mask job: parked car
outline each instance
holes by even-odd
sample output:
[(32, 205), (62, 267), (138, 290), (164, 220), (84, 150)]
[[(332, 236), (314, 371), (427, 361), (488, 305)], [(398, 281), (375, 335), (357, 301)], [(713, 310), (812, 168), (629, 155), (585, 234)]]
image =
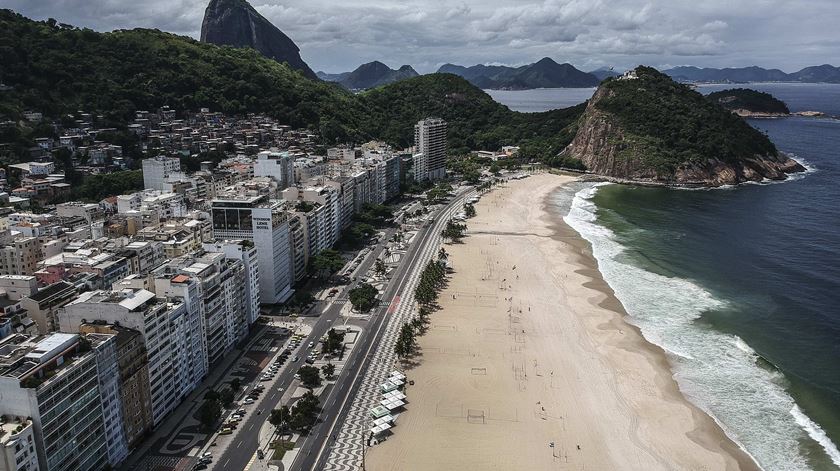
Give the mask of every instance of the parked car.
[(292, 362), (297, 362), (299, 359), (298, 355), (297, 357), (296, 355), (292, 360)]
[(302, 379), (301, 378), (300, 374), (296, 373), (294, 376), (294, 379), (298, 380)]
[(232, 434), (233, 430), (232, 428), (228, 427), (223, 427), (219, 433), (221, 435), (225, 435)]
[(251, 398), (247, 398), (242, 402), (245, 404), (252, 404), (256, 401), (255, 400)]

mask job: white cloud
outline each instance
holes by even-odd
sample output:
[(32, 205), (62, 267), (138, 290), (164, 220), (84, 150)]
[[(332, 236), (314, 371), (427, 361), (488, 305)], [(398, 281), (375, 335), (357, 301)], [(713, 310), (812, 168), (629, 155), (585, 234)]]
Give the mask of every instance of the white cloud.
[[(836, 43), (833, 32), (840, 21), (840, 11), (835, 0), (808, 0), (808, 7), (785, 0), (753, 0), (744, 3), (725, 0), (514, 0), (449, 0), (252, 0), (253, 6), (299, 44), (303, 56), (315, 70), (347, 71), (366, 61), (380, 60), (392, 66), (410, 63), (421, 72), (429, 72), (444, 62), (524, 64), (548, 56), (586, 68), (607, 65), (627, 67), (643, 62), (654, 64), (689, 63), (704, 66), (764, 65), (789, 69), (835, 60)], [(0, 0), (0, 7), (10, 8), (37, 19), (53, 17), (60, 21), (101, 30), (149, 26), (197, 38), (207, 0)]]

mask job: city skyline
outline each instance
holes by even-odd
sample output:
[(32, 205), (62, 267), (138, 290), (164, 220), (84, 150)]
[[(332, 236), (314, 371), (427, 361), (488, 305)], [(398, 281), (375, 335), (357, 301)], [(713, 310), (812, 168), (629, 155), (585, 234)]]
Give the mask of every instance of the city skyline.
[[(326, 1), (256, 0), (251, 5), (299, 44), (303, 59), (315, 70), (338, 72), (352, 70), (362, 63), (379, 60), (394, 68), (408, 63), (421, 73), (432, 73), (443, 63), (524, 65), (548, 56), (560, 62), (570, 62), (584, 71), (610, 65), (622, 70), (642, 63), (660, 68), (683, 65), (707, 67), (733, 67), (755, 65), (792, 72), (806, 66), (830, 62), (838, 42), (831, 32), (840, 17), (827, 0), (811, 0), (808, 7), (779, 0), (762, 0), (758, 6), (715, 1), (702, 3), (625, 0), (616, 3), (550, 0), (525, 3), (514, 7), (495, 2), (465, 1), (455, 5), (441, 2), (376, 2), (356, 0), (337, 6)], [(83, 2), (78, 0), (48, 1), (1, 0), (0, 6), (40, 20), (52, 17), (59, 21), (100, 31), (146, 27), (198, 38), (207, 0), (155, 1), (138, 4), (121, 0)]]

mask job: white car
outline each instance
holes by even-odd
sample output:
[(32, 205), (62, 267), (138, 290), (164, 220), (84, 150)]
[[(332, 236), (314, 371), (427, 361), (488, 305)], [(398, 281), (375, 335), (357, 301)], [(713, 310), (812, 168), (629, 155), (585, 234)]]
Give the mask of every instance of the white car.
[(310, 347), (310, 349), (314, 347), (315, 345), (315, 343), (314, 342), (310, 342), (308, 346), (309, 349)]
[(245, 404), (253, 404), (255, 402), (254, 399), (250, 398), (246, 398), (243, 402)]

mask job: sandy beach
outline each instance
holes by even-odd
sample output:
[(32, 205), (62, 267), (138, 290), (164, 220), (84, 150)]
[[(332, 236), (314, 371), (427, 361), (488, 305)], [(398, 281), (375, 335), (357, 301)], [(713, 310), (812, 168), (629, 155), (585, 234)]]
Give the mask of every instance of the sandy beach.
[(420, 353), (405, 371), (414, 384), (406, 389), (408, 403), (387, 440), (367, 450), (366, 468), (370, 470), (712, 470), (757, 469), (752, 460), (727, 438), (716, 422), (681, 396), (662, 350), (646, 342), (636, 328), (623, 321), (624, 310), (600, 276), (586, 240), (545, 209), (549, 195), (574, 177), (541, 174), (510, 183), (485, 195), (476, 206), (478, 215), (468, 221), (469, 235), (461, 244), (445, 244), (454, 272), (440, 298), (441, 309), (432, 315), (428, 332), (419, 339)]

